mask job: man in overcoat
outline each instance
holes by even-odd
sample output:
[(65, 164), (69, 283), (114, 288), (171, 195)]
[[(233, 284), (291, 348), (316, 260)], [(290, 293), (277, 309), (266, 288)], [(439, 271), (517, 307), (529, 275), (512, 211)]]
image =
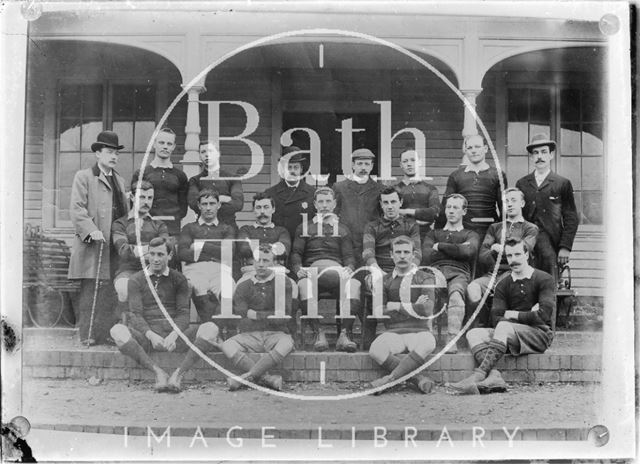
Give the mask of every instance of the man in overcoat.
[[(115, 291), (111, 282), (117, 266), (117, 252), (110, 247), (112, 223), (118, 218), (128, 214), (129, 203), (125, 193), (125, 184), (123, 179), (114, 169), (118, 161), (119, 151), (124, 147), (118, 143), (118, 135), (111, 131), (104, 131), (97, 135), (97, 141), (90, 146), (96, 157), (96, 165), (77, 172), (73, 180), (70, 205), (70, 215), (75, 231), (68, 273), (69, 279), (81, 279), (81, 288), (76, 320), (81, 341), (99, 344), (107, 340), (108, 332), (114, 321)], [(94, 294), (96, 278), (99, 282), (97, 294)], [(91, 322), (92, 307), (95, 314)]]
[(533, 136), (530, 143), (526, 148), (530, 155), (535, 168), (533, 172), (518, 180), (515, 186), (523, 192), (525, 199), (525, 205), (523, 211), (524, 218), (538, 227), (539, 232), (534, 251), (535, 261), (535, 267), (548, 273), (557, 281), (558, 277), (558, 266), (562, 267), (569, 262), (569, 256), (578, 227), (579, 221), (571, 181), (551, 171), (551, 162), (554, 158), (556, 143), (543, 134), (538, 134)]
[(264, 194), (270, 197), (274, 200), (275, 211), (273, 215), (273, 223), (277, 226), (281, 226), (287, 229), (292, 241), (295, 237), (296, 227), (303, 222), (303, 214), (307, 214), (307, 219), (311, 219), (315, 216), (314, 199), (315, 188), (308, 184), (302, 175), (304, 160), (303, 156), (295, 153), (300, 151), (299, 147), (292, 146), (284, 148), (281, 161), (285, 172), (281, 173), (283, 180), (265, 190)]

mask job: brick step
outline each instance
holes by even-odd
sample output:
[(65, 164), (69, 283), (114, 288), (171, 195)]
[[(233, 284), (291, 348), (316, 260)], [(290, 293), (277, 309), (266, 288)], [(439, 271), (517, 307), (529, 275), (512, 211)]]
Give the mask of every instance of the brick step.
[[(324, 443), (331, 440), (365, 440), (370, 441), (375, 439), (373, 426), (348, 427), (336, 425), (322, 426), (321, 432), (317, 428), (284, 426), (270, 428), (268, 432), (271, 439), (304, 439), (319, 440), (319, 433)], [(97, 423), (86, 424), (72, 423), (32, 423), (34, 429), (107, 434), (123, 436), (151, 436), (152, 433), (159, 437), (166, 432), (166, 427), (156, 427), (105, 425)], [(532, 440), (557, 441), (583, 441), (587, 440), (588, 428), (567, 426), (569, 427), (528, 427), (524, 429), (506, 428), (514, 441)], [(438, 441), (442, 439), (443, 428), (433, 427), (385, 426), (385, 438), (389, 440), (403, 441), (412, 439), (417, 442), (426, 441)], [(230, 426), (204, 425), (200, 426), (172, 425), (170, 431), (171, 437), (193, 437), (196, 433), (206, 438), (227, 438)], [(472, 427), (455, 427), (447, 426), (447, 432), (453, 442), (474, 440)], [(264, 432), (261, 427), (249, 426), (234, 429), (233, 438), (261, 438)], [(504, 441), (508, 439), (503, 427), (483, 427), (483, 441)]]
[[(122, 355), (113, 347), (94, 347), (88, 348), (53, 349), (26, 349), (23, 355), (23, 375), (30, 378), (85, 379), (92, 377), (109, 380), (150, 380), (154, 378), (152, 373), (136, 365), (134, 361)], [(517, 382), (596, 382), (600, 381), (601, 356), (595, 352), (587, 353), (579, 351), (558, 354), (551, 350), (547, 353), (517, 357), (505, 356), (497, 365), (506, 381)], [(350, 354), (330, 352), (320, 353), (297, 351), (286, 358), (279, 373), (289, 382), (319, 382), (322, 368), (327, 382), (367, 382), (382, 376), (383, 372), (367, 353), (361, 352)], [(473, 359), (468, 352), (451, 355), (442, 355), (426, 369), (428, 373), (436, 382), (456, 382), (467, 376), (474, 367)], [(184, 380), (193, 381), (224, 380), (225, 375), (199, 359)], [(185, 354), (178, 353), (152, 353), (151, 355), (164, 370), (171, 371), (179, 365)], [(231, 370), (229, 362), (221, 352), (211, 353), (211, 360), (226, 369)], [(260, 355), (251, 355), (255, 361)]]

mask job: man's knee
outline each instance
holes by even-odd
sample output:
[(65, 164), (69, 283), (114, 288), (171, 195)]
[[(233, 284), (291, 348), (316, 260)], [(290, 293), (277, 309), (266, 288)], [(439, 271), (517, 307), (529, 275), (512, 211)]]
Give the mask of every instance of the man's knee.
[(232, 358), (237, 352), (241, 351), (241, 347), (236, 341), (232, 339), (228, 339), (222, 344), (221, 349), (227, 358)]
[(467, 289), (467, 293), (468, 301), (472, 303), (477, 303), (481, 300), (482, 296), (482, 288), (478, 282), (474, 281), (468, 285)]
[(391, 350), (386, 340), (385, 334), (382, 334), (375, 339), (371, 344), (369, 351), (369, 355), (375, 362), (379, 364), (383, 364), (388, 357), (391, 352)]
[(420, 338), (417, 344), (414, 348), (413, 351), (417, 354), (423, 359), (425, 359), (435, 349), (436, 345), (436, 341), (434, 336), (429, 332), (425, 332), (420, 334)]
[(496, 326), (493, 336), (493, 338), (506, 343), (507, 341), (515, 336), (515, 332), (512, 323), (505, 321), (500, 321)]
[(218, 337), (219, 330), (215, 323), (211, 322), (202, 323), (198, 328), (196, 335), (197, 338), (200, 338), (210, 343), (215, 343)]
[(128, 284), (129, 278), (117, 278), (114, 282), (114, 286), (117, 293), (118, 298), (119, 302), (126, 302), (128, 299)]
[(111, 337), (115, 342), (118, 347), (128, 342), (131, 338), (131, 334), (129, 330), (125, 325), (121, 324), (116, 324), (110, 329), (110, 333)]
[(294, 342), (291, 336), (286, 334), (281, 337), (274, 348), (279, 354), (283, 356), (287, 356), (293, 350), (294, 346)]
[(482, 328), (475, 328), (468, 331), (466, 335), (467, 340), (470, 347), (473, 347), (482, 343), (486, 342), (490, 337), (490, 329)]
[(450, 295), (449, 300), (449, 306), (464, 306), (465, 302), (464, 303), (464, 298), (461, 292), (455, 291)]

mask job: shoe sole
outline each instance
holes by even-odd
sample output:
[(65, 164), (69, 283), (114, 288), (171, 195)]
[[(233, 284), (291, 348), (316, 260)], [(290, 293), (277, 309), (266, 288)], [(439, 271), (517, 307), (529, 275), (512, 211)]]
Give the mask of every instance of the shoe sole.
[(336, 347), (336, 351), (341, 352), (353, 353), (356, 352), (357, 348), (358, 347)]
[(480, 394), (502, 393), (507, 392), (508, 390), (506, 386), (485, 386), (477, 385), (478, 390)]

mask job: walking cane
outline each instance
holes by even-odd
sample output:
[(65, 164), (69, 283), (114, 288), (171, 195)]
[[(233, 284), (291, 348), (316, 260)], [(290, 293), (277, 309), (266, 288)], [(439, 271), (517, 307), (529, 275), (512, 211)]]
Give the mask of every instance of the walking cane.
[(96, 342), (91, 337), (92, 333), (92, 329), (98, 292), (100, 279), (100, 272), (102, 260), (103, 248), (105, 241), (101, 239), (100, 244), (97, 271), (95, 281), (94, 292), (91, 310), (89, 329), (87, 339), (87, 348)]

